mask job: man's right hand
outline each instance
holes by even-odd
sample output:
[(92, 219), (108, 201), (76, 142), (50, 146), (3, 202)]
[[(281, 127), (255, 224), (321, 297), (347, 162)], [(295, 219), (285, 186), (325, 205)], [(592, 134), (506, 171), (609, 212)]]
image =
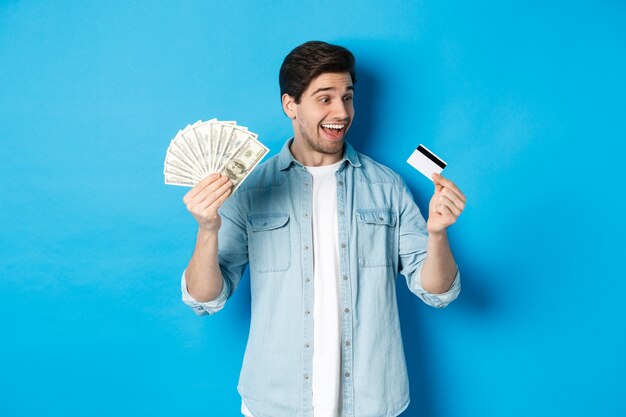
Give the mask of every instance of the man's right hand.
[(211, 232), (217, 232), (221, 225), (221, 219), (217, 211), (230, 194), (233, 187), (233, 184), (227, 176), (217, 173), (213, 173), (199, 182), (184, 196), (183, 200), (186, 206), (198, 223), (199, 228)]

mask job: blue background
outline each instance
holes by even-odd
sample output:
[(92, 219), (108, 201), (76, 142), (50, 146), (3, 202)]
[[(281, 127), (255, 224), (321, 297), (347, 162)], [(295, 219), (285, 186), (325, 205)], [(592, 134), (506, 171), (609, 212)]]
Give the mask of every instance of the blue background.
[(5, 1), (0, 2), (0, 416), (110, 416), (238, 415), (240, 402), (236, 387), (249, 326), (249, 284), (246, 278), (222, 312), (210, 318), (196, 316), (180, 302), (179, 279), (192, 251), (196, 224), (181, 202), (186, 189), (163, 185), (162, 170), (165, 151), (176, 130), (198, 119), (233, 119), (257, 132), (274, 154), (291, 134), (291, 125), (281, 111), (277, 76), (282, 59), (295, 46), (312, 38), (348, 46), (357, 56), (356, 120), (348, 136), (356, 148), (402, 173), (424, 211), (433, 185), (404, 162), (418, 143), (423, 143), (448, 162), (445, 172), (468, 196), (466, 211), (448, 233), (464, 279), (461, 297), (445, 310), (430, 309), (409, 293), (402, 278), (398, 291), (412, 397), (406, 416), (626, 416), (626, 359), (623, 174), (626, 133), (626, 5), (620, 1), (420, 1), (385, 3), (375, 0), (343, 2), (317, 0), (293, 2)]

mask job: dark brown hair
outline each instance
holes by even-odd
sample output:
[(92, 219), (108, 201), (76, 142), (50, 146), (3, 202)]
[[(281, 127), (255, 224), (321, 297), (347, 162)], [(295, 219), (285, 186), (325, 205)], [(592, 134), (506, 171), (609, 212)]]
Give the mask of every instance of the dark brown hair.
[(293, 97), (298, 104), (303, 93), (308, 87), (312, 80), (323, 73), (349, 73), (354, 84), (356, 82), (355, 71), (355, 60), (353, 55), (350, 51), (343, 47), (320, 41), (309, 41), (293, 49), (285, 58), (279, 72), (279, 83), (282, 98), (284, 93)]

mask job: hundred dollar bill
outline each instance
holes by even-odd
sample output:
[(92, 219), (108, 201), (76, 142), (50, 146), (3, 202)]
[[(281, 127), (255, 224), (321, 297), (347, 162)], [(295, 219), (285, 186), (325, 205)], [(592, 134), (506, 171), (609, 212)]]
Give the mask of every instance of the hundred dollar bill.
[(223, 169), (225, 164), (229, 161), (233, 153), (249, 138), (257, 139), (258, 135), (247, 131), (247, 128), (238, 126), (234, 127), (230, 136), (228, 139), (223, 153), (220, 157), (220, 164), (217, 170), (219, 172)]
[(206, 122), (203, 122), (192, 128), (198, 140), (198, 147), (200, 148), (201, 158), (202, 162), (205, 167), (210, 167), (211, 155), (209, 147), (210, 143), (210, 122), (217, 122), (217, 119), (213, 119)]
[(168, 148), (166, 153), (166, 157), (164, 165), (164, 173), (167, 166), (172, 165), (179, 169), (188, 171), (190, 174), (194, 174), (198, 176), (202, 176), (202, 172), (195, 166), (194, 162), (186, 157), (184, 152), (180, 149), (177, 143), (173, 140)]
[(169, 158), (169, 159), (164, 167), (163, 173), (169, 172), (170, 173), (174, 173), (184, 175), (193, 178), (197, 178), (199, 179), (203, 177), (196, 173), (187, 166), (180, 161), (174, 158)]
[(224, 164), (228, 159), (227, 152), (230, 146), (236, 131), (242, 129), (242, 127), (234, 125), (222, 129), (220, 140), (220, 144), (219, 148), (217, 152), (216, 159), (217, 164), (215, 167), (215, 171), (218, 172), (221, 170)]
[(209, 171), (214, 172), (216, 171), (214, 169), (217, 162), (215, 159), (216, 149), (217, 147), (222, 125), (221, 122), (216, 120), (215, 122), (211, 122), (209, 126), (210, 130), (210, 139), (209, 148), (211, 157), (209, 161)]
[(217, 144), (217, 147), (215, 151), (213, 170), (217, 172), (218, 168), (222, 163), (223, 152), (226, 147), (228, 139), (233, 131), (234, 124), (223, 124), (221, 127), (219, 137)]
[(172, 141), (168, 150), (168, 154), (172, 154), (176, 158), (181, 161), (183, 161), (187, 164), (192, 167), (194, 171), (203, 176), (204, 171), (194, 156), (183, 136), (183, 131), (180, 131), (177, 135)]
[(184, 144), (187, 145), (193, 159), (205, 175), (209, 174), (208, 170), (207, 170), (202, 158), (202, 152), (198, 143), (199, 141), (194, 131), (194, 127), (196, 127), (203, 122), (199, 121), (185, 129), (182, 133), (182, 136)]
[(180, 177), (192, 179), (199, 182), (203, 178), (196, 174), (190, 172), (184, 168), (181, 169), (174, 164), (170, 163), (164, 170), (164, 174), (171, 174)]
[(240, 185), (268, 151), (266, 147), (257, 140), (258, 134), (248, 131), (247, 127), (239, 126), (233, 121), (220, 121), (213, 119), (205, 122), (199, 121), (186, 127), (178, 132), (167, 148), (164, 164), (163, 172), (166, 184), (186, 186), (193, 186), (213, 172), (225, 172), (233, 181), (235, 189)]
[(229, 160), (225, 164), (223, 168), (220, 172), (228, 176), (234, 185), (233, 192), (241, 185), (261, 160), (270, 150), (253, 137), (248, 137), (246, 141), (234, 152)]
[(232, 129), (237, 123), (233, 121), (219, 121), (220, 125), (218, 129), (214, 131), (217, 135), (213, 137), (214, 142), (213, 157), (211, 168), (212, 172), (218, 172), (217, 170), (221, 162), (221, 158), (222, 150), (224, 147), (224, 143), (227, 137), (229, 136)]
[(198, 181), (191, 179), (177, 176), (169, 173), (165, 173), (164, 175), (165, 179), (165, 184), (183, 186), (189, 187), (193, 187)]

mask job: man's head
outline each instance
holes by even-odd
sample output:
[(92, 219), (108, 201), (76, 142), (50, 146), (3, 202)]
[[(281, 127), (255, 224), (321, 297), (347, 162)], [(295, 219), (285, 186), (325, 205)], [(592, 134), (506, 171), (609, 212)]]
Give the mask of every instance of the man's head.
[(354, 116), (353, 98), (355, 77), (354, 64), (354, 56), (346, 48), (317, 41), (311, 41), (297, 47), (287, 55), (281, 67), (279, 78), (283, 108), (287, 116), (291, 118), (294, 130), (294, 143), (291, 148), (294, 156), (306, 165), (322, 165), (338, 161), (342, 156), (344, 138)]
[(302, 95), (313, 79), (324, 73), (349, 73), (351, 77), (352, 83), (356, 83), (355, 70), (355, 60), (353, 55), (350, 51), (343, 47), (326, 43), (321, 41), (309, 41), (293, 49), (285, 58), (279, 72), (279, 81), (281, 97), (286, 94), (294, 98), (295, 102), (299, 103)]

